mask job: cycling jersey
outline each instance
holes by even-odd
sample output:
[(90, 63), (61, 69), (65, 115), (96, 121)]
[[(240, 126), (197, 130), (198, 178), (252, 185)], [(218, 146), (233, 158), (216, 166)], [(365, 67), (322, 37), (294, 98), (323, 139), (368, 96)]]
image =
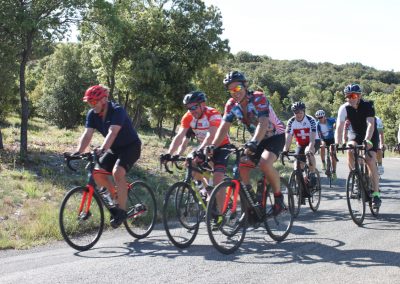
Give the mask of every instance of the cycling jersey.
[[(218, 128), (221, 123), (222, 118), (220, 113), (216, 109), (209, 107), (205, 107), (202, 116), (198, 119), (194, 118), (192, 114), (188, 111), (182, 118), (181, 123), (181, 127), (186, 129), (191, 127), (200, 143), (204, 141), (208, 132), (210, 127), (214, 126)], [(219, 146), (225, 145), (231, 142), (228, 135), (223, 140)]]
[(319, 140), (320, 139), (317, 131), (315, 119), (311, 116), (306, 114), (302, 120), (301, 121), (297, 121), (295, 116), (289, 119), (288, 124), (286, 130), (287, 133), (289, 133), (295, 137), (296, 141), (299, 146), (307, 146), (310, 142), (310, 135), (312, 132), (316, 133), (315, 140)]
[(270, 103), (262, 92), (254, 91), (256, 92), (248, 92), (246, 96), (248, 103), (244, 112), (243, 107), (232, 98), (228, 100), (225, 106), (225, 110), (223, 118), (226, 122), (232, 123), (235, 117), (244, 125), (251, 134), (254, 134), (256, 128), (258, 124), (258, 119), (261, 117), (268, 117), (269, 124), (264, 139), (276, 135), (283, 134), (285, 130), (285, 126), (282, 121), (278, 118), (273, 109)]
[(326, 118), (326, 122), (327, 123), (323, 124), (318, 121), (317, 124), (317, 130), (319, 135), (323, 140), (327, 140), (334, 139), (334, 124), (336, 123), (336, 119), (334, 118)]
[(132, 144), (141, 144), (139, 137), (130, 120), (124, 108), (118, 104), (113, 102), (108, 102), (108, 107), (105, 119), (99, 115), (100, 114), (95, 113), (93, 109), (89, 110), (86, 119), (85, 128), (92, 128), (97, 130), (105, 137), (107, 136), (109, 129), (111, 125), (115, 125), (122, 126), (116, 137), (113, 144), (112, 143), (111, 149), (115, 149), (123, 147)]
[(378, 131), (378, 132), (382, 132), (384, 128), (383, 122), (382, 121), (379, 117), (375, 117), (375, 121)]

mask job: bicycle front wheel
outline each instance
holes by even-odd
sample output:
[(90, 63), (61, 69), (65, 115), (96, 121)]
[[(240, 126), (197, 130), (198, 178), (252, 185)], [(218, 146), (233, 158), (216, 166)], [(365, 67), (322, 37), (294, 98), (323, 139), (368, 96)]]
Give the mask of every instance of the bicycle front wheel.
[[(102, 204), (98, 197), (94, 194), (90, 203), (88, 203), (89, 191), (87, 187), (76, 187), (68, 191), (61, 204), (59, 214), (59, 222), (61, 234), (68, 245), (77, 250), (82, 251), (87, 250), (93, 247), (99, 239), (102, 233), (104, 226), (104, 213)], [(86, 212), (87, 206), (90, 206), (88, 212)]]
[[(208, 233), (213, 246), (219, 251), (224, 254), (230, 254), (236, 251), (242, 243), (245, 237), (247, 224), (247, 220), (245, 200), (241, 193), (237, 197), (237, 199), (234, 198), (234, 183), (228, 180), (219, 184), (213, 191), (207, 206), (206, 220)], [(234, 206), (236, 201), (236, 209)]]
[(301, 184), (302, 181), (299, 178), (296, 172), (297, 171), (293, 171), (289, 180), (289, 187), (291, 190), (293, 197), (292, 211), (293, 215), (295, 218), (299, 215), (301, 204), (302, 195)]
[(277, 214), (274, 214), (273, 207), (275, 203), (274, 196), (272, 189), (270, 185), (267, 186), (266, 203), (265, 209), (266, 217), (264, 223), (266, 229), (270, 237), (274, 240), (279, 242), (284, 240), (290, 232), (292, 227), (294, 218), (293, 213), (293, 206), (294, 200), (293, 195), (290, 188), (285, 180), (282, 177), (280, 180), (280, 187), (284, 200), (285, 207), (282, 211)]
[(185, 248), (191, 245), (197, 235), (199, 228), (201, 208), (193, 190), (187, 182), (178, 182), (171, 186), (167, 192), (164, 202), (163, 209), (163, 221), (167, 236), (174, 245), (179, 248)]
[(320, 204), (321, 198), (321, 185), (320, 176), (318, 170), (315, 171), (316, 179), (316, 185), (312, 188), (309, 189), (310, 193), (310, 197), (308, 199), (310, 208), (315, 212), (318, 210)]
[(362, 187), (360, 177), (355, 170), (349, 172), (349, 174), (346, 185), (346, 195), (349, 212), (354, 223), (361, 226), (364, 220), (365, 216), (365, 193)]

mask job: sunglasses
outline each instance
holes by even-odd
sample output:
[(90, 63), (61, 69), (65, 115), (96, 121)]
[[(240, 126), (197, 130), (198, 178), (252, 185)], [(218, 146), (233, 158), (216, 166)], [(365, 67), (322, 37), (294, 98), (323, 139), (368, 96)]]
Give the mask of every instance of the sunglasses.
[(95, 106), (97, 105), (98, 101), (99, 100), (91, 100), (87, 101), (90, 105), (94, 107)]
[(324, 117), (317, 117), (317, 119), (322, 119)]
[(228, 90), (230, 94), (234, 94), (242, 90), (244, 87), (242, 84), (240, 84), (236, 86), (235, 87)]
[(302, 112), (300, 111), (294, 111), (294, 114), (298, 114)]
[(194, 105), (190, 107), (187, 107), (187, 110), (192, 111), (194, 111), (198, 109), (199, 107), (198, 103), (197, 105)]
[(346, 98), (349, 99), (357, 99), (358, 98), (358, 94), (354, 93), (353, 93), (346, 95)]

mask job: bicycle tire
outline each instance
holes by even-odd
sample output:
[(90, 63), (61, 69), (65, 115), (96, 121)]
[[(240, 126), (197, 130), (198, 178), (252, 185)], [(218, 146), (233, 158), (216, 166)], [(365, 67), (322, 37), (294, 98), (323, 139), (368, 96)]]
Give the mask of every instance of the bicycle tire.
[[(59, 212), (59, 222), (61, 234), (68, 245), (77, 250), (84, 251), (93, 247), (99, 239), (104, 229), (104, 212), (102, 204), (98, 196), (94, 194), (90, 206), (90, 215), (85, 215), (83, 211), (79, 211), (83, 196), (82, 194), (90, 192), (86, 186), (79, 186), (68, 191), (62, 201)], [(85, 204), (87, 204), (87, 200), (85, 200)]]
[(325, 173), (328, 179), (329, 183), (329, 186), (331, 189), (332, 185), (332, 166), (331, 162), (330, 153), (331, 152), (327, 151), (327, 158), (326, 171)]
[[(234, 212), (231, 211), (234, 198), (234, 184), (229, 179), (216, 186), (211, 195), (207, 206), (206, 221), (208, 234), (213, 245), (218, 251), (224, 254), (230, 254), (235, 252), (241, 245), (245, 237), (247, 226), (247, 215), (246, 213), (247, 207), (245, 203), (246, 199), (242, 191), (239, 191), (240, 196), (238, 197), (236, 211)], [(227, 198), (228, 202), (227, 210), (222, 213), (222, 204), (218, 207), (217, 197), (221, 198), (221, 196)], [(230, 186), (232, 189), (228, 195)]]
[(157, 208), (155, 196), (153, 191), (149, 185), (142, 181), (136, 181), (131, 183), (128, 189), (128, 192), (126, 208), (128, 217), (124, 222), (125, 227), (129, 234), (138, 239), (141, 239), (146, 237), (150, 234), (154, 227), (156, 221), (157, 213)]
[(315, 212), (317, 211), (320, 205), (321, 199), (321, 182), (319, 172), (316, 168), (315, 173), (317, 182), (315, 186), (311, 189), (309, 189), (310, 191), (310, 195), (311, 195), (308, 199), (309, 205), (312, 211)]
[(294, 170), (291, 175), (289, 181), (289, 187), (291, 190), (293, 197), (293, 204), (292, 208), (293, 212), (293, 216), (296, 218), (299, 214), (301, 205), (302, 194), (301, 185), (301, 181), (298, 180), (299, 178), (297, 174), (296, 170)]
[(166, 233), (170, 241), (178, 248), (187, 248), (193, 243), (198, 233), (200, 221), (200, 213), (201, 211), (199, 203), (193, 190), (189, 184), (185, 182), (177, 182), (168, 189), (163, 206), (163, 222)]
[(294, 201), (292, 192), (286, 181), (282, 178), (280, 178), (280, 184), (281, 192), (284, 198), (284, 202), (287, 207), (286, 209), (275, 216), (271, 213), (274, 205), (274, 195), (272, 189), (269, 184), (267, 188), (266, 199), (266, 204), (265, 209), (266, 217), (264, 223), (266, 229), (270, 237), (274, 240), (280, 242), (284, 240), (289, 234), (291, 230), (293, 223), (294, 218), (293, 213), (293, 205)]
[(354, 223), (361, 227), (365, 217), (365, 211), (366, 207), (365, 202), (365, 192), (362, 187), (363, 186), (359, 175), (355, 170), (351, 170), (349, 174), (346, 184), (346, 195), (347, 203), (350, 215)]
[(365, 175), (366, 179), (367, 190), (368, 198), (368, 205), (370, 209), (371, 214), (375, 217), (378, 217), (379, 215), (379, 209), (381, 208), (374, 208), (373, 204), (373, 200), (372, 193), (373, 193), (372, 186), (370, 179), (368, 175)]

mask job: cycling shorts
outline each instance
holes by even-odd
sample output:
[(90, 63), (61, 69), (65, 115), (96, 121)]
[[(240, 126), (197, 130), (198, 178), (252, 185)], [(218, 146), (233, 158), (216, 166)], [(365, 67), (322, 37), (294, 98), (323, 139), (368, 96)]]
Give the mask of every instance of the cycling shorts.
[(98, 165), (101, 168), (111, 173), (115, 166), (120, 166), (124, 168), (128, 172), (132, 167), (136, 161), (140, 158), (141, 150), (141, 143), (136, 142), (131, 144), (121, 147), (114, 149), (110, 149), (100, 157)]

